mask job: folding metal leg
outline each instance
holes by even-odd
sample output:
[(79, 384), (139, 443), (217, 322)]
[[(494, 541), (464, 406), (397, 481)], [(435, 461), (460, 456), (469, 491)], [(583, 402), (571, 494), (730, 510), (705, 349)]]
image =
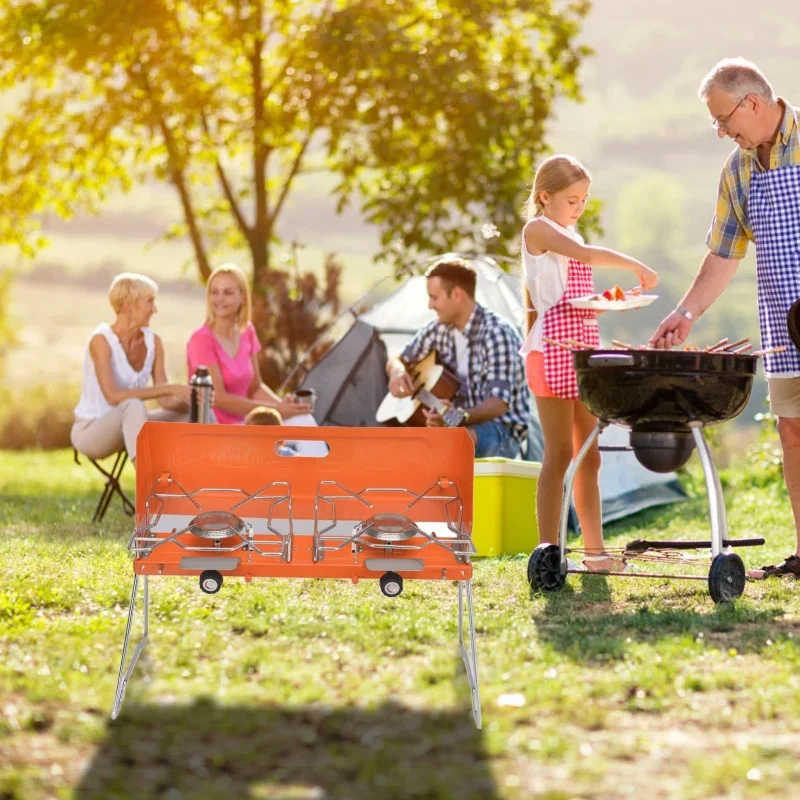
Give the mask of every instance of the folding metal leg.
[(135, 510), (133, 505), (124, 493), (120, 484), (120, 478), (128, 457), (127, 452), (123, 450), (117, 453), (115, 461), (109, 473), (93, 459), (89, 459), (94, 465), (107, 479), (99, 502), (93, 516), (93, 522), (102, 521), (113, 496), (114, 492), (120, 496), (125, 513), (132, 516)]
[(599, 420), (597, 425), (585, 442), (578, 454), (573, 459), (565, 475), (563, 487), (563, 495), (560, 520), (559, 537), (560, 561), (562, 573), (565, 576), (567, 569), (567, 560), (566, 556), (567, 534), (570, 507), (572, 498), (575, 475), (586, 455), (603, 430), (609, 423), (603, 420)]
[[(122, 503), (124, 512), (129, 516), (133, 516), (135, 512), (134, 505), (125, 494), (119, 482), (128, 457), (126, 450), (121, 450), (116, 455), (115, 461), (110, 472), (105, 469), (94, 459), (88, 458), (93, 465), (106, 479), (100, 498), (92, 518), (92, 522), (99, 522), (103, 519), (114, 493), (119, 495)], [(79, 454), (77, 450), (73, 448), (74, 458), (75, 463), (80, 465)]]
[(702, 425), (698, 423), (690, 423), (691, 431), (696, 445), (703, 469), (709, 504), (711, 531), (711, 542), (712, 558), (720, 554), (723, 549), (723, 543), (728, 537), (727, 519), (723, 493), (719, 476), (710, 451), (702, 432)]
[(123, 703), (129, 679), (138, 659), (146, 644), (148, 636), (149, 596), (148, 576), (143, 576), (144, 588), (143, 592), (144, 598), (144, 625), (142, 638), (135, 648), (130, 664), (126, 671), (125, 666), (130, 636), (133, 622), (139, 578), (139, 574), (134, 574), (134, 578), (130, 601), (129, 611), (124, 641), (119, 674), (112, 713), (112, 719), (117, 719)]
[[(459, 645), (462, 657), (464, 661), (471, 692), (472, 713), (477, 729), (482, 728), (480, 701), (475, 631), (471, 584), (471, 580), (458, 581), (458, 611)], [(464, 593), (466, 593), (469, 633), (469, 647), (465, 646), (464, 633)]]

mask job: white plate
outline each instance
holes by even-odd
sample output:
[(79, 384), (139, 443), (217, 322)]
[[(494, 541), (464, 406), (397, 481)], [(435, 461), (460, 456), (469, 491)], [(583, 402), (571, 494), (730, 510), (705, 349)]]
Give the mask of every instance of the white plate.
[(628, 295), (625, 300), (592, 299), (593, 295), (570, 299), (568, 302), (575, 308), (608, 311), (622, 311), (632, 309), (641, 308), (647, 306), (657, 299), (658, 295), (641, 294), (643, 295)]

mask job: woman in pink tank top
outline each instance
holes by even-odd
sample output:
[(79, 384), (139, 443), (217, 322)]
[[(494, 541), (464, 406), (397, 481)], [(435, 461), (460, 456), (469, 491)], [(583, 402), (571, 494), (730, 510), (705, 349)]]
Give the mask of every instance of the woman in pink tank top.
[(261, 348), (251, 318), (251, 302), (248, 282), (242, 270), (234, 264), (223, 264), (212, 272), (207, 284), (207, 321), (191, 335), (187, 347), (189, 376), (201, 365), (208, 367), (214, 386), (214, 411), (217, 421), (224, 424), (241, 424), (252, 409), (263, 406), (275, 408), (283, 419), (310, 413), (309, 404), (296, 402), (292, 395), (281, 398), (262, 381), (257, 356)]

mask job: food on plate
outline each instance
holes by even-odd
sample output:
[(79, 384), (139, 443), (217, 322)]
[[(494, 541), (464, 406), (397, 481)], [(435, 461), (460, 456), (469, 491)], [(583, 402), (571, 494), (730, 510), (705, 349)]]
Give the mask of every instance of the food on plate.
[[(593, 301), (607, 300), (612, 301), (623, 301), (627, 299), (625, 291), (617, 285), (616, 285), (609, 289), (605, 290), (601, 294), (597, 294), (589, 298)], [(634, 294), (634, 292), (630, 292), (630, 294)]]

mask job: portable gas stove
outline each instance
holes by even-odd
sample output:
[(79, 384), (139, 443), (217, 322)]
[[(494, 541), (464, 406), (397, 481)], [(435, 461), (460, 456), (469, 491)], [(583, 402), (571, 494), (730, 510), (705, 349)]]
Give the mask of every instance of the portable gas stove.
[[(631, 429), (630, 448), (642, 465), (656, 472), (670, 472), (685, 464), (696, 446), (702, 464), (709, 502), (711, 537), (709, 541), (636, 541), (620, 551), (605, 551), (622, 559), (672, 563), (681, 566), (698, 563), (680, 555), (684, 550), (711, 548), (711, 562), (707, 575), (634, 572), (631, 576), (707, 580), (713, 602), (729, 602), (742, 595), (746, 579), (745, 566), (732, 547), (764, 545), (764, 538), (729, 540), (723, 493), (716, 467), (702, 429), (736, 418), (748, 403), (758, 359), (751, 355), (692, 351), (637, 350), (578, 350), (572, 353), (582, 400), (599, 422), (570, 466), (565, 476), (558, 545), (542, 544), (533, 551), (528, 562), (528, 580), (533, 589), (551, 591), (563, 587), (567, 573), (580, 571), (568, 567), (567, 526), (574, 480), (578, 468), (603, 429), (613, 422)], [(629, 573), (614, 571), (601, 574), (625, 576)]]
[[(377, 579), (383, 594), (391, 599), (401, 594), (405, 580), (455, 581), (458, 585), (458, 640), (471, 690), (472, 711), (477, 728), (481, 726), (475, 633), (471, 585), (473, 544), (471, 539), (474, 447), (465, 429), (310, 428), (201, 425), (146, 422), (137, 441), (136, 527), (130, 539), (134, 577), (112, 718), (119, 714), (133, 669), (148, 639), (149, 578), (164, 576), (195, 576), (206, 595), (219, 592), (225, 578), (288, 578)], [(326, 457), (285, 456), (282, 441), (323, 439), (330, 449)], [(143, 583), (143, 634), (128, 664), (128, 652), (140, 579)], [(465, 606), (469, 638), (465, 641)]]

